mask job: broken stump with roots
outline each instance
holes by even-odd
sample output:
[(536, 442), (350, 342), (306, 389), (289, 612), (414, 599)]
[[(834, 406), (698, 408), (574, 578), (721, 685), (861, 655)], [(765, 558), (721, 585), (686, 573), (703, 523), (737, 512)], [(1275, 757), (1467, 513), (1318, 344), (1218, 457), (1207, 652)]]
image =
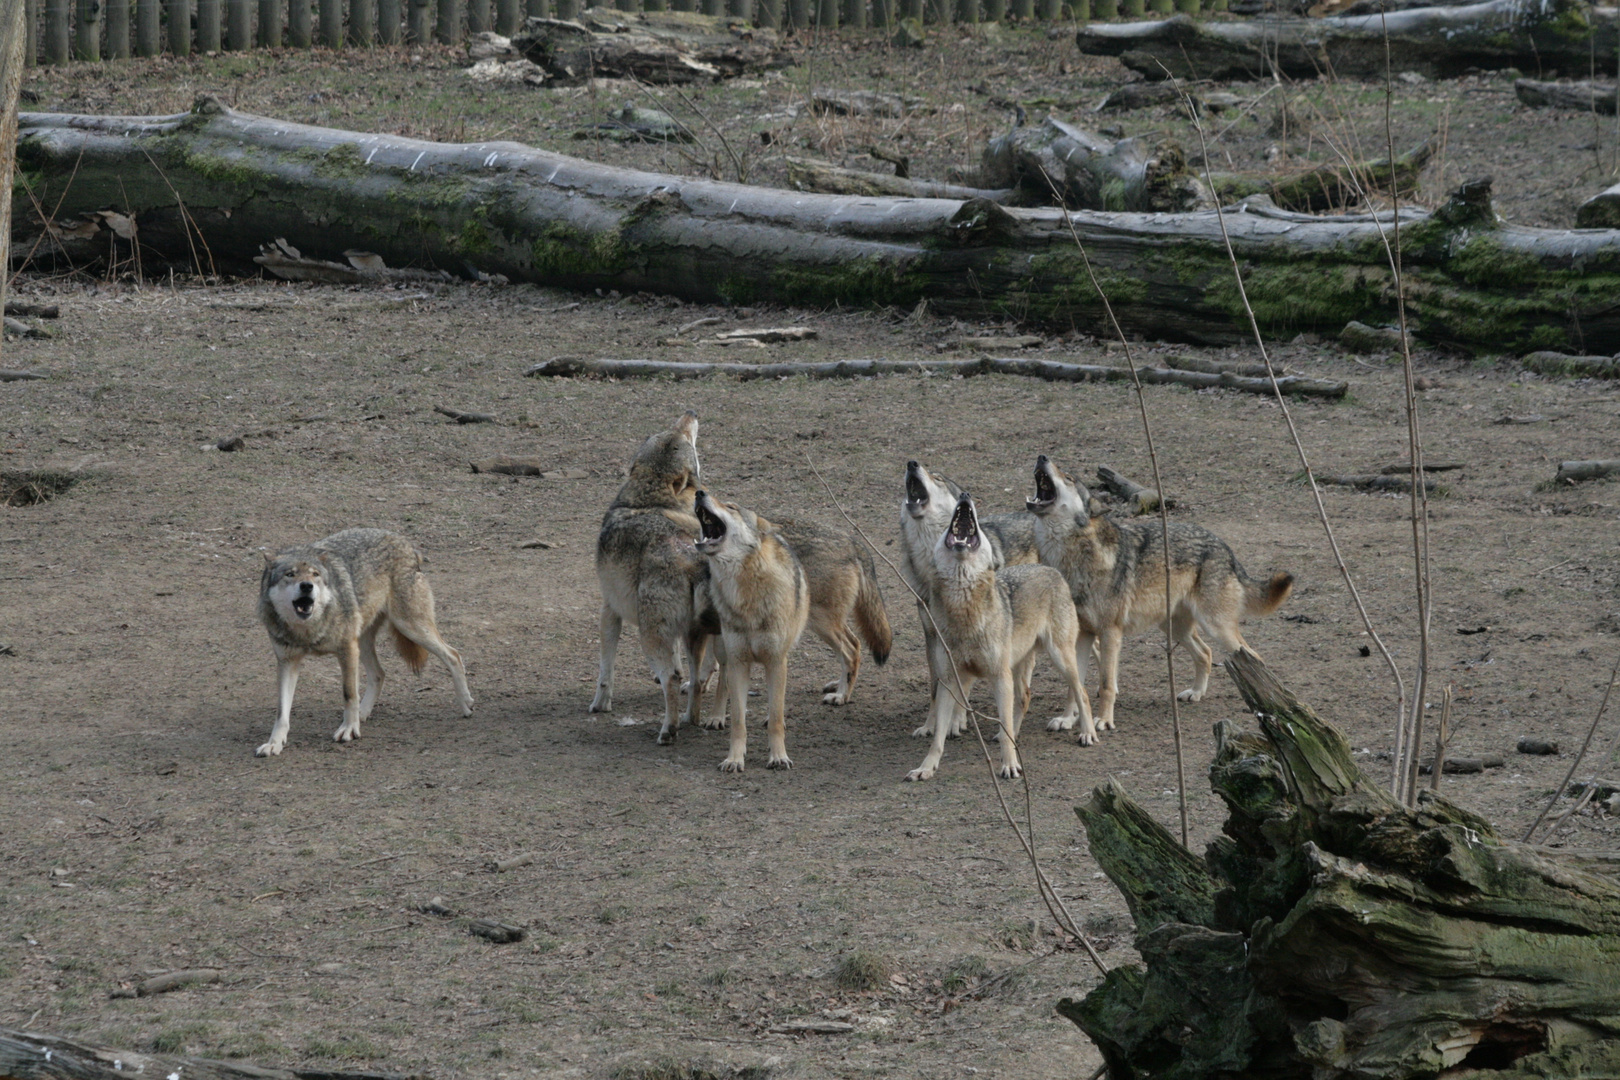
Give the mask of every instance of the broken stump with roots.
[(1131, 907), (1144, 967), (1117, 967), (1083, 1000), (1064, 999), (1057, 1008), (1099, 1044), (1112, 1079), (1217, 1077), (1388, 1080), (1425, 1077), (1620, 1077), (1620, 882), (1559, 860), (1554, 853), (1499, 837), (1488, 822), (1426, 790), (1412, 809), (1401, 805), (1355, 765), (1346, 738), (1281, 685), (1254, 654), (1238, 654), (1226, 666), (1259, 724), (1258, 732), (1220, 721), (1210, 783), (1230, 809), (1222, 834), (1197, 859), (1111, 781), (1077, 811), (1086, 825), (1092, 852)]

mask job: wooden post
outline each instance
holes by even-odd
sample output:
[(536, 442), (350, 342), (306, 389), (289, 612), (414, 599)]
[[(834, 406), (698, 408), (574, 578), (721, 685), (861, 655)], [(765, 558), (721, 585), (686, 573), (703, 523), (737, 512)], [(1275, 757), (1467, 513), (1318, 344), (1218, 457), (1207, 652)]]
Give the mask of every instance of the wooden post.
[(101, 5), (99, 0), (76, 0), (73, 55), (76, 60), (95, 61), (100, 60)]
[(469, 34), (489, 31), (491, 27), (491, 9), (490, 0), (466, 0), (466, 6), (467, 30)]
[[(197, 0), (196, 26), (198, 51), (203, 53), (220, 51), (221, 45), (221, 0)], [(117, 0), (113, 0), (113, 6), (117, 6)]]
[(319, 0), (318, 9), (319, 28), (318, 43), (332, 49), (341, 49), (343, 42), (343, 14), (341, 0)]
[(497, 0), (496, 7), (496, 25), (495, 29), (498, 34), (509, 37), (517, 33), (523, 23), (524, 15), (521, 0)]
[(431, 17), (432, 5), (431, 0), (408, 0), (407, 17), (408, 21), (407, 32), (407, 41), (412, 44), (422, 44), (431, 39)]
[[(350, 43), (362, 48), (368, 48), (374, 45), (376, 40), (376, 0), (349, 0), (349, 13), (348, 34)], [(483, 29), (488, 29), (488, 0), (483, 0), (486, 16)]]
[(871, 0), (870, 17), (871, 27), (887, 30), (892, 26), (893, 16), (893, 7), (892, 0)]
[(463, 32), (463, 6), (461, 0), (438, 0), (436, 39), (440, 44), (456, 45), (461, 43)]
[(856, 29), (864, 29), (867, 25), (867, 19), (866, 0), (843, 0), (841, 16), (843, 25)]
[[(106, 56), (111, 59), (128, 59), (130, 55), (130, 0), (110, 0), (106, 12)], [(29, 36), (32, 37), (32, 20), (30, 17), (27, 22)], [(31, 2), (28, 9), (32, 10)]]
[(1006, 0), (983, 0), (983, 18), (984, 22), (998, 23), (1004, 20), (1006, 13)]
[(756, 0), (756, 21), (759, 26), (775, 30), (781, 27), (782, 7), (781, 0)]
[(253, 0), (226, 0), (225, 48), (231, 51), (243, 51), (252, 47)]
[(614, 5), (617, 10), (631, 12), (638, 10), (639, 7), (638, 0), (615, 0)]
[(178, 57), (189, 56), (191, 51), (191, 0), (164, 0), (168, 16), (168, 50)]
[[(752, 0), (727, 0), (726, 9), (726, 14), (735, 18), (749, 19), (752, 15), (753, 4)], [(630, 2), (635, 4), (636, 0), (629, 0)]]
[(1061, 17), (1062, 0), (1040, 0), (1037, 10), (1040, 20), (1049, 22), (1056, 21)]
[(955, 21), (962, 24), (976, 24), (980, 22), (980, 9), (979, 0), (956, 0), (955, 7)]
[(525, 0), (525, 13), (527, 18), (548, 18), (553, 17), (554, 9), (553, 0)]
[(579, 0), (554, 0), (555, 17), (564, 20), (572, 20), (578, 18), (582, 6)]
[(310, 0), (289, 0), (287, 35), (288, 45), (294, 48), (307, 49), (313, 44), (313, 20)]
[(922, 19), (924, 10), (924, 0), (900, 0), (900, 18), (905, 19)]
[(839, 0), (819, 0), (816, 4), (815, 15), (818, 27), (830, 30), (837, 30), (839, 23)]
[(695, 0), (670, 0), (670, 10), (687, 12), (696, 10), (697, 6)]
[(39, 10), (38, 0), (26, 0), (25, 21), (25, 62), (27, 66), (34, 66), (38, 64), (37, 29)]
[(258, 11), (258, 42), (262, 48), (280, 48), (283, 41), (284, 9), (283, 0), (259, 0)]
[(66, 65), (69, 60), (69, 36), (70, 10), (68, 0), (45, 0), (45, 63), (53, 65)]
[(1091, 18), (1095, 20), (1112, 20), (1118, 16), (1118, 0), (1091, 0)]
[(724, 0), (700, 0), (700, 5), (699, 9), (703, 15), (720, 16), (724, 14)]
[(666, 0), (643, 0), (643, 10), (649, 12), (668, 10)]
[(17, 141), (19, 95), (26, 61), (28, 40), (32, 32), (26, 0), (4, 0), (0, 5), (0, 310), (4, 307), (10, 275), (9, 263), (13, 186)]
[(136, 54), (142, 57), (151, 57), (159, 55), (162, 50), (161, 23), (161, 0), (136, 0)]

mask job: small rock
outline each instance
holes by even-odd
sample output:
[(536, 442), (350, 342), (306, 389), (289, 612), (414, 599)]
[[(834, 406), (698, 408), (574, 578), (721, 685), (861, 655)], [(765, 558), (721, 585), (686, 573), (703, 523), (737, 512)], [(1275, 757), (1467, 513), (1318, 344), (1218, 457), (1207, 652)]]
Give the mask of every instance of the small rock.
[(1344, 327), (1339, 336), (1339, 342), (1348, 351), (1355, 354), (1385, 354), (1402, 351), (1402, 335), (1398, 329), (1391, 327), (1374, 327), (1352, 320)]

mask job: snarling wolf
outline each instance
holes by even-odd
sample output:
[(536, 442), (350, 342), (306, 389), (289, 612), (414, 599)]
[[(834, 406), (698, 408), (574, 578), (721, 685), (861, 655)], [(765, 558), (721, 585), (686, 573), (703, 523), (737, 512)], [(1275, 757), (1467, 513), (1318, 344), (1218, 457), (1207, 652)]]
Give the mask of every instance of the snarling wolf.
[[(1035, 493), (1025, 503), (1037, 519), (1036, 540), (1042, 563), (1060, 570), (1069, 585), (1081, 626), (1075, 659), (1084, 677), (1093, 641), (1097, 642), (1101, 673), (1095, 724), (1084, 697), (1071, 700), (1071, 711), (1048, 725), (1055, 730), (1072, 727), (1077, 715), (1080, 724), (1079, 743), (1091, 746), (1098, 730), (1113, 729), (1119, 654), (1123, 637), (1167, 623), (1163, 524), (1159, 520), (1119, 521), (1094, 512), (1088, 492), (1041, 455), (1035, 466)], [(1241, 617), (1270, 615), (1287, 599), (1293, 587), (1293, 575), (1280, 572), (1263, 581), (1249, 578), (1227, 544), (1204, 527), (1173, 521), (1168, 528), (1170, 568), (1168, 619), (1171, 639), (1192, 653), (1195, 670), (1194, 684), (1177, 695), (1182, 700), (1199, 701), (1207, 691), (1213, 656), (1200, 631), (1228, 653), (1247, 648), (1238, 626)]]
[[(464, 715), (470, 715), (473, 702), (459, 652), (444, 642), (436, 629), (434, 597), (421, 568), (421, 557), (405, 537), (381, 529), (355, 528), (265, 558), (258, 608), (278, 658), (279, 713), (268, 741), (256, 748), (258, 757), (279, 755), (286, 744), (300, 664), (307, 655), (337, 655), (341, 666), (344, 703), (343, 723), (333, 737), (343, 743), (359, 737), (361, 723), (371, 715), (384, 676), (375, 648), (375, 638), (384, 625), (390, 629), (399, 652), (413, 672), (420, 671), (430, 653), (446, 664), (455, 686), (456, 700)], [(363, 696), (358, 682), (362, 665), (366, 675)]]

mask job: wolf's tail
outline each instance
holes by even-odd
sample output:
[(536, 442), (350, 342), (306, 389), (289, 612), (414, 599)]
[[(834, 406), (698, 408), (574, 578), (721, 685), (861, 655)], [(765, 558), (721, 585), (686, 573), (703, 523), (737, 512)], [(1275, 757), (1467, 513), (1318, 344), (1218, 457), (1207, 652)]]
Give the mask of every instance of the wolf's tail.
[(413, 674), (419, 674), (429, 658), (430, 654), (424, 647), (407, 637), (395, 626), (390, 626), (397, 651)]
[(861, 570), (854, 612), (855, 620), (861, 636), (870, 650), (876, 663), (882, 665), (888, 659), (892, 646), (892, 630), (887, 617), (886, 608), (876, 578), (875, 569), (870, 559), (861, 559)]
[(1244, 579), (1245, 614), (1249, 616), (1264, 616), (1272, 613), (1285, 602), (1291, 593), (1294, 581), (1293, 575), (1285, 572), (1278, 572), (1267, 581)]

